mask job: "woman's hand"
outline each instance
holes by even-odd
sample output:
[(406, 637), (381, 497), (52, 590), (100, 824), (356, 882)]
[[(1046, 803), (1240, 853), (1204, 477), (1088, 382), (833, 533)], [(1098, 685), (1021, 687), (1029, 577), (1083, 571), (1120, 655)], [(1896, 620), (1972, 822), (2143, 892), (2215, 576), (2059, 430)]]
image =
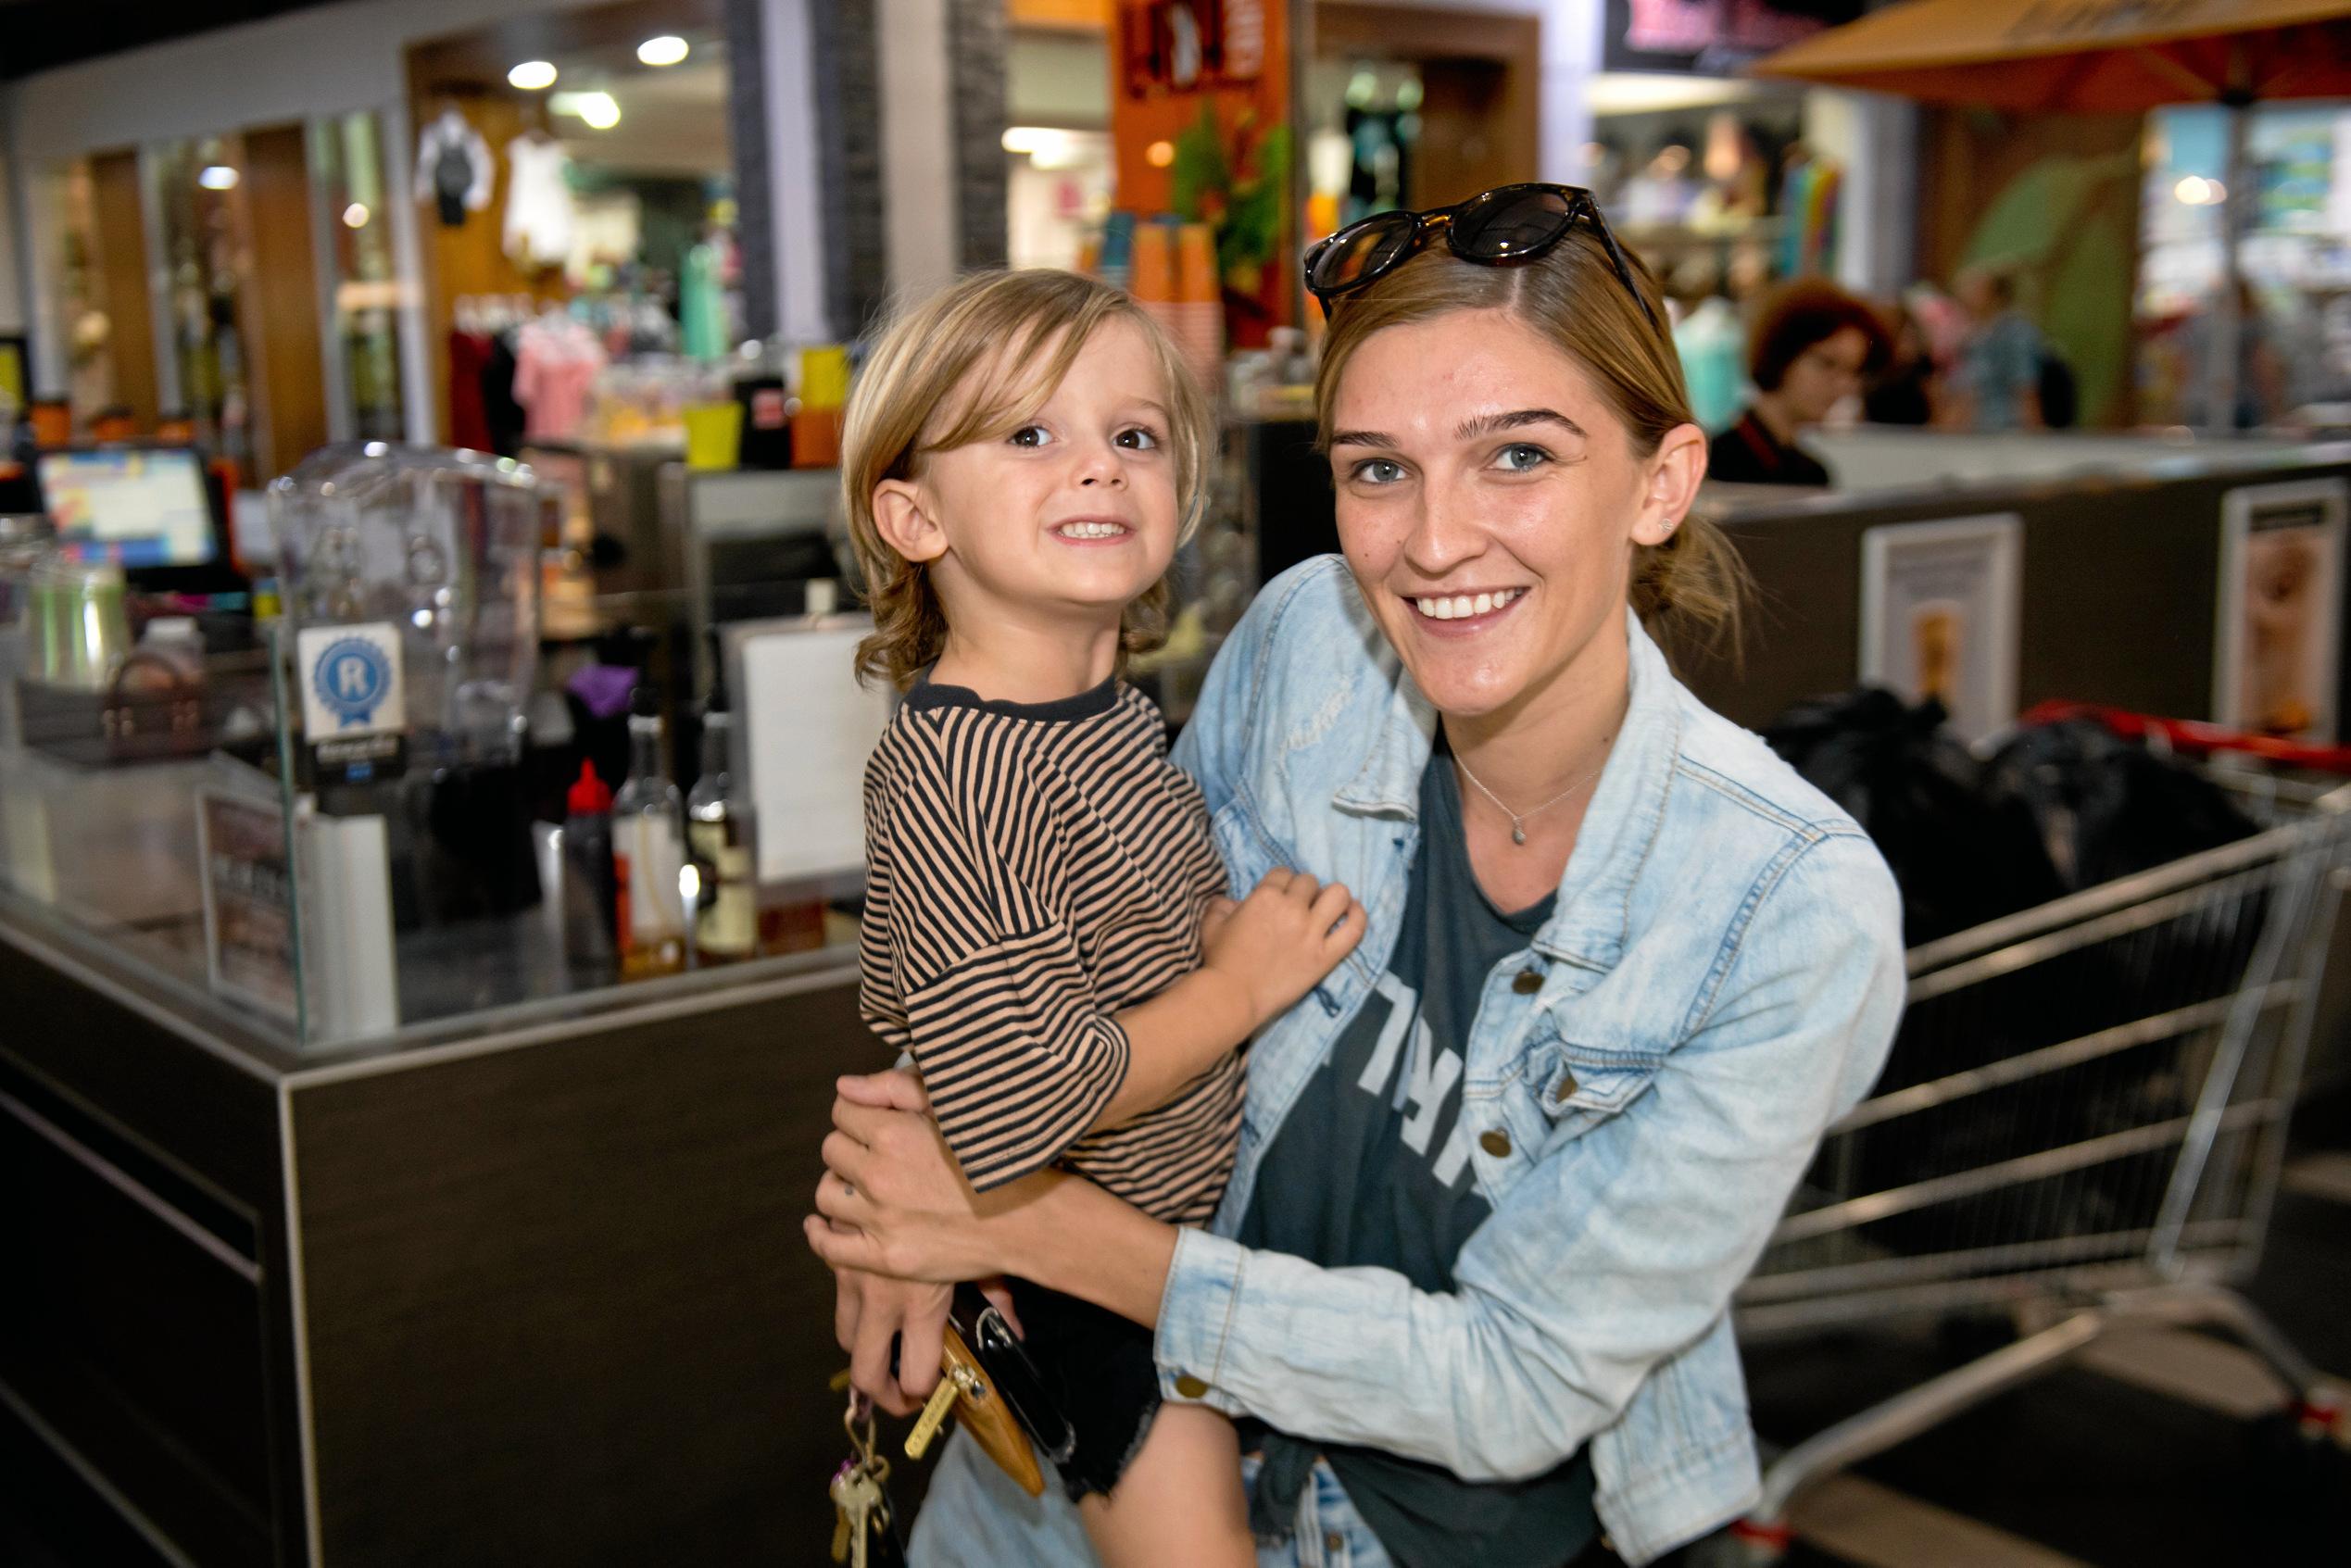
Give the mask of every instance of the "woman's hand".
[(833, 1131), (822, 1147), (827, 1173), (816, 1191), (817, 1214), (803, 1222), (811, 1248), (831, 1267), (943, 1285), (1016, 1271), (1001, 1255), (1000, 1236), (989, 1219), (1019, 1205), (1038, 1176), (1010, 1184), (983, 1198), (972, 1189), (927, 1113), (927, 1100), (912, 1073), (897, 1071), (838, 1080)]
[(890, 1414), (905, 1416), (920, 1409), (937, 1384), (941, 1370), (941, 1351), (952, 1289), (950, 1286), (911, 1282), (850, 1270), (836, 1273), (836, 1338), (842, 1349), (849, 1353), (851, 1385)]

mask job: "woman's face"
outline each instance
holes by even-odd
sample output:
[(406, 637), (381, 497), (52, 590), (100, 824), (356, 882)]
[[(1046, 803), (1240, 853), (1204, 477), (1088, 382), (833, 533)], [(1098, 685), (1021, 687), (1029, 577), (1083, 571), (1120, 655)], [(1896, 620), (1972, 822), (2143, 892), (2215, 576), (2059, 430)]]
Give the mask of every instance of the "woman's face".
[(1340, 543), (1363, 594), (1421, 691), (1443, 714), (1463, 719), (1502, 712), (1554, 688), (1590, 649), (1604, 649), (1599, 670), (1620, 662), (1621, 619), (1636, 546), (1662, 544), (1688, 509), (1704, 469), (1704, 435), (1693, 426), (1678, 427), (1648, 459), (1635, 456), (1625, 426), (1578, 364), (1519, 319), (1500, 310), (1467, 310), (1387, 329), (1367, 339), (1353, 354), (1333, 395), (1331, 452)]
[(1868, 341), (1859, 328), (1845, 326), (1806, 348), (1790, 361), (1781, 384), (1782, 395), (1800, 424), (1816, 424), (1825, 420), (1840, 399), (1860, 393), (1868, 356)]

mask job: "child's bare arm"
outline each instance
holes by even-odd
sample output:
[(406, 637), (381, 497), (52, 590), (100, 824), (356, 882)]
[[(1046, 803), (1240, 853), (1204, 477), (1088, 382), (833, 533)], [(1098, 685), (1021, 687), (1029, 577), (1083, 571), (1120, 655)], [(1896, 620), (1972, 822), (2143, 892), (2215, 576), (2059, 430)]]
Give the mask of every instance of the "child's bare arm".
[(1323, 885), (1306, 874), (1277, 867), (1239, 904), (1213, 909), (1203, 921), (1204, 960), (1201, 969), (1116, 1017), (1131, 1048), (1125, 1079), (1093, 1124), (1096, 1132), (1114, 1127), (1175, 1098), (1183, 1088), (1311, 990), (1359, 943), (1366, 914), (1340, 884)]

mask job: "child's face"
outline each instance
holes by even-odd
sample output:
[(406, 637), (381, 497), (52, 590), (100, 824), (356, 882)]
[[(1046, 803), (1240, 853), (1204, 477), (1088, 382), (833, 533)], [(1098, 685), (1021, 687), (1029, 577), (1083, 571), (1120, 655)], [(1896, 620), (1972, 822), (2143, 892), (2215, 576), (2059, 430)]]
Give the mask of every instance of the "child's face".
[(1100, 326), (1081, 349), (1061, 384), (1029, 422), (1004, 439), (957, 447), (931, 456), (916, 486), (940, 547), (932, 568), (951, 622), (969, 615), (1112, 622), (1164, 574), (1173, 558), (1178, 529), (1175, 455), (1169, 445), (1168, 395), (1158, 360), (1136, 325), (1114, 320)]

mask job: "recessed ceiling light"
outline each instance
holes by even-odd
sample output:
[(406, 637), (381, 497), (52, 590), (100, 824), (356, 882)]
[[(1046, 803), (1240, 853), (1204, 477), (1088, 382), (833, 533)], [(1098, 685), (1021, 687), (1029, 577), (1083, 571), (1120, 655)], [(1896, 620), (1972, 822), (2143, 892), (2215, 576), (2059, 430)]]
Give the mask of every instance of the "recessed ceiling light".
[(346, 207), (341, 218), (346, 227), (355, 230), (364, 227), (371, 217), (369, 209), (364, 204), (353, 203)]
[(516, 64), (507, 75), (510, 85), (520, 90), (532, 91), (543, 90), (552, 85), (558, 78), (558, 69), (551, 62), (541, 60), (529, 60)]
[(647, 40), (638, 46), (637, 56), (643, 64), (652, 67), (667, 67), (682, 62), (689, 55), (689, 44), (684, 38), (674, 35), (660, 35)]
[(577, 101), (577, 112), (585, 123), (595, 130), (609, 130), (617, 125), (621, 118), (621, 111), (617, 102), (609, 93), (599, 91), (582, 94)]
[(240, 180), (239, 170), (225, 165), (213, 165), (205, 168), (198, 174), (198, 183), (207, 190), (225, 191), (235, 188)]

